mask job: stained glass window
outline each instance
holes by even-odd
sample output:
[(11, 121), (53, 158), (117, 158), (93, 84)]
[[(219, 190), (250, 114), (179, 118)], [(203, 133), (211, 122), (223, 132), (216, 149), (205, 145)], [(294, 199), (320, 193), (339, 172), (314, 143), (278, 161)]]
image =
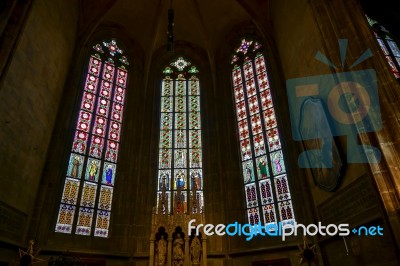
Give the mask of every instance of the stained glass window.
[(243, 38), (231, 59), (232, 73), (232, 80), (236, 110), (236, 118), (238, 129), (238, 136), (241, 161), (243, 182), (246, 198), (246, 213), (250, 224), (263, 223), (267, 224), (281, 222), (285, 224), (293, 224), (295, 220), (286, 169), (286, 163), (282, 149), (280, 136), (273, 101), (271, 95), (271, 89), (268, 77), (267, 68), (262, 45), (255, 40)]
[(62, 233), (85, 235), (92, 235), (100, 237), (108, 237), (110, 220), (113, 190), (116, 176), (118, 155), (125, 96), (128, 74), (126, 67), (129, 63), (127, 58), (117, 44), (116, 40), (112, 40), (93, 45), (93, 52), (88, 61), (88, 66), (82, 91), (82, 96), (70, 155), (66, 175), (55, 231)]
[(159, 213), (198, 213), (202, 212), (203, 202), (203, 182), (202, 159), (201, 124), (200, 107), (200, 85), (198, 77), (195, 75), (199, 72), (196, 66), (192, 65), (188, 60), (182, 57), (178, 57), (162, 70), (163, 76), (161, 87), (161, 101), (159, 155), (158, 184), (157, 204)]
[(376, 39), (384, 54), (392, 72), (397, 79), (400, 79), (400, 50), (398, 44), (390, 37), (390, 33), (381, 25), (376, 21), (366, 16), (367, 20), (368, 20), (369, 24), (373, 30)]

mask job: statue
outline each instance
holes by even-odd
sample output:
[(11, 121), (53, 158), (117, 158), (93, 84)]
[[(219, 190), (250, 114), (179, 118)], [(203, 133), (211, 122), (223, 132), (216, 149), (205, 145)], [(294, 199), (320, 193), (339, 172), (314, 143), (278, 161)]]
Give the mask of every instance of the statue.
[(190, 247), (191, 260), (193, 265), (199, 265), (200, 263), (201, 249), (201, 245), (200, 241), (197, 236), (195, 236), (192, 241)]
[(184, 240), (182, 239), (180, 234), (178, 233), (176, 236), (176, 238), (173, 243), (173, 265), (180, 266), (184, 265)]
[(167, 242), (164, 238), (164, 235), (161, 235), (161, 239), (158, 241), (157, 246), (157, 254), (158, 256), (157, 265), (166, 265), (167, 259)]

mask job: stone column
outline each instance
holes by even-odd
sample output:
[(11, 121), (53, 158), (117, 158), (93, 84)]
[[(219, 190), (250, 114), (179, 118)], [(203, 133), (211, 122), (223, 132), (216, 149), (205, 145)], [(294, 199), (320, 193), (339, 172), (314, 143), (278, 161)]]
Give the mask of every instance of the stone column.
[(151, 239), (150, 240), (150, 258), (149, 265), (152, 266), (154, 265), (155, 251), (155, 239), (153, 238)]
[(189, 236), (186, 235), (184, 239), (185, 239), (185, 258), (184, 265), (187, 266), (191, 265), (190, 262), (190, 255), (189, 240)]
[(200, 262), (201, 265), (206, 266), (207, 266), (207, 250), (206, 246), (207, 246), (206, 238), (204, 236), (202, 239), (202, 260)]
[(171, 266), (172, 264), (171, 260), (172, 262), (172, 235), (168, 240), (167, 255), (167, 266)]

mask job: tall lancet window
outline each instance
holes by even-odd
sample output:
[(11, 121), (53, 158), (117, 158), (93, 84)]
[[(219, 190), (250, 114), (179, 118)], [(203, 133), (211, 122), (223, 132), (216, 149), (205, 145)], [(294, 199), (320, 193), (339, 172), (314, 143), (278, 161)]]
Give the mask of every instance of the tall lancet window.
[(400, 79), (400, 51), (399, 47), (395, 41), (390, 37), (390, 33), (381, 25), (376, 21), (366, 16), (369, 23), (374, 33), (375, 37), (379, 44), (394, 75), (398, 79)]
[(245, 191), (248, 222), (252, 224), (263, 223), (267, 224), (281, 222), (285, 224), (294, 222), (294, 215), (286, 170), (286, 165), (282, 148), (280, 136), (274, 108), (265, 60), (260, 42), (250, 39), (243, 39), (233, 55), (231, 60), (232, 72), (232, 78), (238, 130), (239, 145), (242, 164), (243, 185)]
[(198, 71), (196, 67), (183, 57), (179, 57), (163, 69), (163, 77), (161, 85), (161, 104), (160, 127), (159, 158), (158, 183), (157, 203), (158, 209), (158, 213), (197, 213), (202, 212), (203, 202), (203, 183), (202, 160), (201, 129), (200, 102), (200, 87), (199, 80), (197, 76)]
[(81, 235), (92, 235), (100, 237), (108, 237), (113, 193), (115, 183), (125, 95), (128, 73), (125, 66), (129, 65), (126, 57), (115, 40), (94, 45), (92, 53), (88, 60), (88, 65), (83, 84), (72, 145), (66, 175), (55, 231), (62, 233), (73, 233)]

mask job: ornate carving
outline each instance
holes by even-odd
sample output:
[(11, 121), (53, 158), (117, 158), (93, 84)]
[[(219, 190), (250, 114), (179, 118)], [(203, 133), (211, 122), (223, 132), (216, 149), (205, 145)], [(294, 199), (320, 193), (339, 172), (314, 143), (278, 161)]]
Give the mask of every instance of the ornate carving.
[(191, 260), (193, 265), (199, 265), (200, 263), (201, 251), (202, 249), (200, 241), (198, 237), (199, 236), (194, 236), (193, 240), (192, 241), (190, 246), (190, 250)]
[(164, 238), (164, 235), (161, 235), (161, 239), (157, 241), (157, 265), (166, 265), (167, 259), (167, 242)]

